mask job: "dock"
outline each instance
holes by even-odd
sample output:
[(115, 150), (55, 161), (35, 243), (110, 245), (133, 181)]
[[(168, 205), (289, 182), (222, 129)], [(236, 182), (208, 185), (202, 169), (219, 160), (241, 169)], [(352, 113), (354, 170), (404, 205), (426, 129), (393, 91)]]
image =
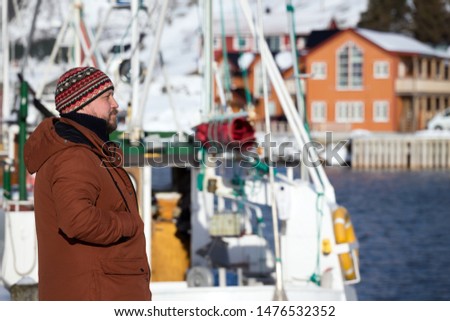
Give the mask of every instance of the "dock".
[[(312, 140), (321, 144), (322, 148), (331, 143), (335, 144), (342, 141), (347, 142), (345, 145), (350, 155), (350, 166), (356, 169), (395, 169), (416, 170), (439, 169), (450, 169), (450, 132), (446, 131), (425, 131), (414, 133), (369, 133), (359, 136), (352, 134), (352, 132), (341, 126), (343, 128), (328, 128), (322, 131), (314, 131), (311, 135)], [(286, 122), (271, 121), (271, 127), (272, 139), (277, 142), (276, 146), (289, 141), (294, 141), (293, 134)], [(283, 150), (288, 153), (294, 151), (298, 158), (300, 147), (294, 145), (292, 149)], [(260, 138), (264, 133), (265, 129), (262, 123), (257, 125), (256, 129), (260, 134)], [(274, 158), (286, 159), (293, 155), (284, 155), (274, 154)]]
[(439, 136), (425, 136), (409, 134), (391, 134), (387, 135), (376, 135), (365, 137), (353, 138), (351, 145), (351, 167), (358, 169), (408, 169), (413, 170), (436, 169), (450, 169), (450, 136), (443, 135)]

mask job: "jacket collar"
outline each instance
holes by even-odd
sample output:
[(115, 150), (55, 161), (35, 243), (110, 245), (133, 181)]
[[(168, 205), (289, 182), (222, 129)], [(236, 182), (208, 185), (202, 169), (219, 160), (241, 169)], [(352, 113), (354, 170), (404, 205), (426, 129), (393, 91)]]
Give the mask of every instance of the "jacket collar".
[(107, 122), (103, 119), (93, 116), (87, 114), (72, 112), (73, 113), (61, 114), (61, 118), (69, 119), (85, 127), (93, 132), (104, 142), (109, 141), (109, 135), (107, 131)]

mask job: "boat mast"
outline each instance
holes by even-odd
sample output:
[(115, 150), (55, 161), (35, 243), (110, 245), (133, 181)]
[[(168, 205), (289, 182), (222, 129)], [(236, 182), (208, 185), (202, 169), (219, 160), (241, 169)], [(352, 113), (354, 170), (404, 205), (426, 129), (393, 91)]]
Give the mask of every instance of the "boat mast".
[[(4, 125), (5, 117), (10, 116), (9, 95), (9, 46), (8, 23), (8, 0), (2, 0), (2, 41), (3, 63), (3, 84), (2, 107), (2, 122)], [(2, 124), (3, 138), (7, 138), (6, 131)], [(6, 146), (6, 144), (3, 145)]]
[[(271, 198), (271, 206), (274, 242), (275, 256), (275, 265), (276, 279), (275, 290), (273, 298), (276, 301), (286, 301), (287, 297), (284, 289), (282, 268), (281, 253), (280, 237), (278, 225), (278, 220), (277, 205), (275, 201), (275, 187), (274, 170), (271, 160), (270, 143), (266, 147), (266, 154), (268, 158), (269, 166), (269, 179)], [(269, 143), (271, 141), (270, 120), (269, 107), (268, 88), (266, 68), (263, 62), (264, 62), (266, 54), (260, 49), (264, 100), (265, 120), (266, 135), (269, 137)], [(263, 26), (263, 13), (261, 0), (258, 0), (258, 21), (259, 35), (258, 40), (259, 48), (261, 48), (264, 41)]]
[(134, 122), (131, 121), (134, 133), (133, 139), (139, 139), (140, 133), (140, 124), (142, 120), (138, 119), (139, 93), (139, 70), (140, 60), (139, 39), (138, 20), (139, 4), (139, 0), (131, 0), (131, 14), (132, 18), (131, 27), (131, 50), (132, 54), (131, 63), (131, 75), (132, 93), (131, 102), (133, 118)]
[(26, 176), (26, 171), (24, 159), (24, 148), (27, 136), (27, 124), (26, 124), (28, 113), (28, 83), (24, 80), (22, 80), (20, 88), (20, 107), (18, 116), (19, 124), (19, 180), (19, 199), (27, 201)]
[(204, 50), (204, 76), (205, 86), (203, 107), (202, 114), (203, 117), (206, 118), (210, 117), (213, 109), (213, 99), (214, 95), (213, 78), (212, 66), (213, 56), (213, 39), (212, 16), (212, 0), (204, 0), (204, 44), (203, 42)]

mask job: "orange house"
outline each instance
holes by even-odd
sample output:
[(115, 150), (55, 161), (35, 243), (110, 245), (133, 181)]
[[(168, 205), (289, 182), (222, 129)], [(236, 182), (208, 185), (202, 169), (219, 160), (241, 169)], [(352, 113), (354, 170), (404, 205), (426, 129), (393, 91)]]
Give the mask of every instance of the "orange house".
[(305, 67), (310, 76), (306, 80), (306, 104), (308, 119), (312, 130), (321, 131), (346, 131), (361, 129), (377, 132), (406, 132), (424, 129), (428, 120), (435, 114), (449, 105), (450, 99), (449, 55), (434, 49), (416, 40), (399, 34), (379, 32), (363, 29), (347, 29), (337, 33), (312, 48), (305, 57)]

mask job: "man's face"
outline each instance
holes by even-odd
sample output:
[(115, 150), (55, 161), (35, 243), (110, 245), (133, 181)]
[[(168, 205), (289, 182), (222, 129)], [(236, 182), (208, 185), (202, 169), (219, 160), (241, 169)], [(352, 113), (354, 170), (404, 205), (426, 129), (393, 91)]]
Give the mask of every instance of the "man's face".
[(102, 119), (104, 119), (107, 123), (107, 128), (109, 133), (113, 132), (117, 127), (117, 120), (118, 106), (117, 102), (114, 98), (113, 94), (114, 94), (113, 90), (108, 90), (81, 110), (79, 111)]

